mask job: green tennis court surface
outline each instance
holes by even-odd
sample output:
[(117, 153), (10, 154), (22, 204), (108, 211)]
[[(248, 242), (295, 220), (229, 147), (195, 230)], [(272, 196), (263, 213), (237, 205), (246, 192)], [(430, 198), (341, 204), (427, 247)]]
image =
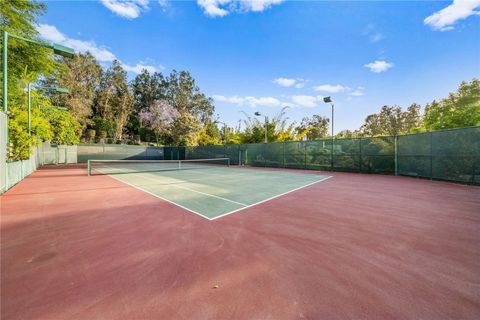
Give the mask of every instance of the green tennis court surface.
[(98, 174), (106, 174), (116, 179), (159, 198), (173, 203), (205, 218), (212, 220), (244, 209), (330, 178), (324, 175), (269, 170), (249, 169), (236, 166), (221, 165), (220, 161), (209, 162), (182, 162), (180, 171), (178, 161), (161, 162), (162, 169), (158, 168), (160, 162), (122, 161), (116, 162), (104, 161), (92, 162), (92, 180)]

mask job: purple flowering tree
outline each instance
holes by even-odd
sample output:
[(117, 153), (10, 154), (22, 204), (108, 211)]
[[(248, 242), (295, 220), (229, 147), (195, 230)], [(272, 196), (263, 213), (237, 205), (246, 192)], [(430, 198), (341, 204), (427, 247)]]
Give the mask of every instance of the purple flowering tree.
[(140, 123), (146, 126), (154, 132), (156, 139), (158, 145), (160, 136), (171, 133), (174, 121), (180, 116), (179, 112), (165, 100), (155, 100), (147, 109), (140, 112), (139, 115)]

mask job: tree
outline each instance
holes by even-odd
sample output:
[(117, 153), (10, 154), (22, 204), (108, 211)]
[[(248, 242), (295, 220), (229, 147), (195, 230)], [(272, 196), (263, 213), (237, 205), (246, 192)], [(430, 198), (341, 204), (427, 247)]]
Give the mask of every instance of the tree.
[(198, 119), (187, 112), (180, 112), (179, 116), (174, 122), (170, 139), (170, 144), (177, 146), (193, 146), (198, 145), (198, 140), (200, 131), (202, 127), (201, 123)]
[(470, 83), (462, 82), (456, 93), (450, 93), (448, 97), (439, 101), (435, 101), (425, 106), (424, 125), (427, 130), (437, 130), (471, 126), (480, 125), (480, 80), (474, 78)]
[(92, 114), (92, 110), (97, 90), (100, 83), (100, 76), (102, 71), (101, 67), (89, 52), (84, 54), (80, 53), (75, 55), (73, 59), (63, 59), (61, 64), (56, 74), (43, 82), (48, 86), (55, 86), (68, 88), (69, 94), (62, 94), (56, 93), (50, 95), (54, 104), (66, 107), (72, 114), (77, 121), (84, 127), (91, 123), (90, 118)]
[(350, 131), (352, 130), (343, 130), (341, 131), (334, 136), (337, 138), (357, 138), (362, 136), (361, 132), (358, 130)]
[(174, 69), (166, 80), (167, 84), (166, 89), (166, 98), (169, 103), (176, 108), (179, 112), (183, 113), (187, 112), (204, 124), (211, 120), (214, 111), (213, 100), (207, 97), (202, 93), (192, 77), (187, 71), (182, 71), (179, 73)]
[(170, 105), (167, 101), (163, 100), (156, 100), (146, 109), (140, 111), (139, 116), (140, 123), (148, 126), (154, 133), (158, 145), (161, 137), (171, 135), (172, 131), (172, 126), (175, 121), (180, 115), (178, 111)]
[(102, 73), (98, 94), (95, 102), (94, 109), (96, 115), (105, 120), (111, 120), (115, 122), (116, 126), (114, 134), (114, 139), (119, 140), (122, 138), (123, 132), (131, 113), (133, 112), (135, 103), (134, 96), (130, 91), (127, 82), (126, 73), (121, 66), (119, 60), (114, 60), (111, 67), (106, 71)]
[(388, 135), (396, 135), (408, 132), (415, 128), (419, 127), (421, 123), (420, 112), (420, 105), (413, 103), (405, 112), (398, 106), (391, 107), (389, 106), (383, 106), (380, 113), (367, 116), (364, 123), (361, 128), (362, 134), (369, 136)]
[[(201, 130), (198, 140), (198, 145), (218, 145), (224, 143), (222, 142), (227, 140), (223, 133), (224, 132), (223, 127), (221, 131), (215, 122), (208, 122)], [(228, 137), (228, 132), (227, 135)]]
[(418, 129), (422, 127), (422, 123), (421, 106), (415, 103), (412, 103), (408, 108), (406, 112), (405, 111), (403, 115), (404, 125), (404, 129), (406, 132), (410, 132), (414, 130)]
[(297, 140), (299, 140), (305, 136), (306, 136), (307, 140), (314, 140), (323, 138), (328, 136), (328, 131), (329, 119), (325, 117), (318, 115), (313, 115), (312, 118), (304, 117), (301, 122), (300, 125), (295, 128), (297, 135)]
[[(281, 108), (283, 109), (275, 116), (267, 122), (267, 137), (269, 142), (280, 141), (288, 141), (293, 140), (294, 132), (294, 123), (290, 124), (287, 124), (288, 118), (285, 118), (285, 108)], [(265, 141), (265, 125), (264, 121), (260, 121), (259, 118), (248, 116), (250, 115), (244, 114), (247, 118), (244, 122), (246, 128), (241, 134), (241, 143), (257, 143)]]
[[(36, 80), (39, 75), (45, 75), (51, 73), (54, 69), (55, 63), (50, 54), (50, 50), (36, 45), (32, 45), (24, 41), (18, 40), (14, 38), (9, 38), (8, 45), (8, 72), (9, 76), (8, 83), (9, 99), (14, 105), (17, 99), (21, 97), (21, 89), (17, 84), (26, 66), (28, 66), (29, 72), (33, 73)], [(34, 40), (41, 41), (38, 37), (38, 33), (36, 29), (37, 21), (38, 16), (43, 15), (46, 8), (45, 4), (34, 1), (19, 0), (17, 1), (2, 1), (0, 8), (0, 15), (2, 23), (2, 29), (12, 34)], [(3, 48), (3, 42), (0, 46), (1, 51)]]
[(162, 74), (157, 72), (150, 74), (147, 70), (143, 70), (142, 72), (135, 77), (131, 84), (132, 89), (135, 99), (135, 108), (137, 112), (139, 112), (150, 107), (156, 100), (165, 100), (165, 93), (167, 84)]
[(59, 144), (70, 145), (74, 145), (79, 143), (79, 133), (82, 127), (80, 123), (77, 121), (71, 113), (65, 110), (60, 110), (56, 107), (51, 105), (43, 105), (41, 108), (41, 113), (43, 118), (47, 120), (51, 124), (52, 136), (51, 141)]
[(175, 122), (181, 129), (172, 131), (171, 141), (177, 141), (183, 145), (193, 145), (197, 144), (201, 128), (212, 122), (212, 117), (214, 112), (214, 108), (212, 99), (207, 97), (202, 93), (192, 77), (187, 71), (176, 72), (174, 69), (166, 79), (166, 89), (165, 91), (166, 99), (181, 115), (178, 119), (185, 119), (186, 123), (180, 123), (179, 120)]
[(126, 81), (117, 88), (117, 93), (115, 97), (115, 101), (113, 105), (113, 119), (116, 124), (116, 128), (114, 138), (117, 140), (122, 139), (124, 129), (128, 121), (130, 115), (134, 110), (134, 99), (133, 95), (130, 91)]
[(150, 74), (147, 70), (143, 70), (140, 74), (137, 75), (131, 83), (131, 87), (135, 100), (135, 108), (130, 117), (127, 127), (128, 131), (133, 134), (139, 134), (143, 133), (145, 136), (145, 128), (142, 128), (139, 121), (139, 113), (147, 109), (157, 100), (165, 100), (165, 93), (167, 84), (163, 75), (157, 72)]

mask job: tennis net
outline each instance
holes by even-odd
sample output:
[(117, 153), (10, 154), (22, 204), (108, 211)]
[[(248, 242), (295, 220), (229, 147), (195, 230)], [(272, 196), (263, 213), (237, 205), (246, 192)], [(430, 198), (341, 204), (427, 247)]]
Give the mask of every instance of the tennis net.
[(230, 166), (230, 158), (213, 158), (211, 159), (179, 160), (94, 160), (92, 159), (88, 160), (88, 175), (117, 174), (124, 174), (146, 172), (153, 172), (164, 171), (181, 170), (204, 169)]

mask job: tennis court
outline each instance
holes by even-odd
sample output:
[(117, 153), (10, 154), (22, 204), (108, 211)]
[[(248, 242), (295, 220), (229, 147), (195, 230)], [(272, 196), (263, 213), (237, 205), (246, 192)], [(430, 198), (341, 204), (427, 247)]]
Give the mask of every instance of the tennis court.
[(226, 158), (215, 159), (147, 161), (137, 160), (89, 160), (88, 170), (93, 179), (98, 175), (108, 175), (122, 182), (162, 199), (170, 202), (191, 212), (211, 220), (251, 207), (286, 194), (326, 180), (329, 176), (316, 173), (301, 173), (269, 170), (249, 169), (238, 166), (230, 166), (230, 159)]
[[(2, 319), (333, 319), (477, 319), (480, 312), (479, 291), (480, 245), (480, 187), (392, 176), (219, 165), (216, 161), (208, 163), (161, 163), (151, 163), (127, 162), (91, 163), (91, 176), (87, 176), (87, 165), (43, 166), (2, 195), (1, 251), (2, 271)], [(219, 197), (250, 206), (244, 207), (215, 197)], [(238, 209), (245, 209), (237, 213), (215, 218)], [(210, 219), (191, 213), (192, 209)]]

